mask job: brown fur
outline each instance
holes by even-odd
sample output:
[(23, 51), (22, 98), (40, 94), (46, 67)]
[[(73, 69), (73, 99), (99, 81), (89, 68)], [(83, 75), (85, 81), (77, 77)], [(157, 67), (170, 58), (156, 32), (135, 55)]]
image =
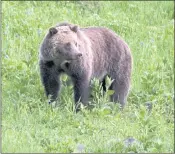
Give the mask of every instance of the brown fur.
[(111, 87), (115, 92), (112, 97), (112, 101), (119, 101), (123, 107), (126, 102), (128, 93), (129, 91), (131, 74), (132, 64), (132, 59), (130, 50), (126, 43), (118, 36), (112, 31), (106, 28), (98, 27), (80, 28), (72, 24), (66, 23), (62, 23), (54, 27), (50, 28), (49, 32), (45, 37), (41, 45), (40, 54), (40, 63), (41, 77), (46, 91), (47, 97), (50, 93), (52, 96), (52, 100), (56, 100), (60, 85), (59, 82), (59, 77), (62, 72), (64, 72), (71, 77), (74, 85), (74, 92), (75, 102), (78, 102), (79, 98), (83, 104), (86, 104), (88, 100), (88, 96), (90, 80), (95, 77), (101, 79), (99, 80), (104, 80), (105, 76), (109, 75), (114, 81), (111, 86)]

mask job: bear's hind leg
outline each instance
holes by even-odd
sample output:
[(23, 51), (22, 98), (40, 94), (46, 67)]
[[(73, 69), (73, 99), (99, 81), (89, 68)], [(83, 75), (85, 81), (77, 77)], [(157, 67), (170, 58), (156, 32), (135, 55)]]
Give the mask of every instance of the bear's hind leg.
[(114, 93), (111, 97), (111, 101), (118, 102), (120, 103), (122, 108), (124, 107), (126, 103), (129, 90), (129, 83), (128, 81), (123, 79), (122, 81), (115, 79), (112, 84), (110, 88), (112, 90), (114, 90)]

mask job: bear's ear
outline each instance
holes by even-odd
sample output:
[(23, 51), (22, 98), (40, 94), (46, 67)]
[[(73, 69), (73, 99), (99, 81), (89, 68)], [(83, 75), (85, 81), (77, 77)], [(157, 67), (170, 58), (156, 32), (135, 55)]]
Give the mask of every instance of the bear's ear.
[(70, 28), (72, 31), (76, 33), (79, 29), (80, 28), (76, 25), (71, 25)]
[(58, 32), (56, 28), (52, 27), (49, 29), (49, 33), (51, 36), (57, 33)]

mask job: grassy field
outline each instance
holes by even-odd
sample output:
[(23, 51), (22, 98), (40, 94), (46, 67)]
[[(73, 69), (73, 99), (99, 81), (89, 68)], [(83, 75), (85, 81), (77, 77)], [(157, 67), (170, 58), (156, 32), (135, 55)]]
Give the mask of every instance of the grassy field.
[[(2, 4), (2, 152), (34, 152), (50, 153), (59, 152), (100, 152), (98, 153), (108, 152), (125, 153), (130, 152), (163, 153), (174, 152), (174, 77), (173, 73), (174, 67), (174, 31), (173, 2), (140, 2), (136, 1), (128, 2), (121, 2), (117, 1), (109, 2), (80, 2), (68, 2), (64, 1), (58, 2), (27, 2), (23, 1), (19, 2), (7, 2), (3, 1)], [(89, 101), (95, 106), (92, 110), (84, 109), (77, 114), (72, 110), (73, 102), (72, 94), (73, 96), (72, 86), (66, 84), (67, 77), (63, 76), (62, 79), (63, 84), (59, 103), (54, 106), (49, 106), (40, 81), (38, 62), (38, 56), (39, 46), (48, 28), (61, 21), (67, 21), (83, 26), (104, 26), (113, 30), (119, 35), (126, 40), (132, 51), (134, 62), (134, 67), (132, 75), (132, 85), (126, 108), (122, 112), (118, 105), (109, 102), (107, 96), (101, 98), (97, 79), (94, 82), (93, 98)]]

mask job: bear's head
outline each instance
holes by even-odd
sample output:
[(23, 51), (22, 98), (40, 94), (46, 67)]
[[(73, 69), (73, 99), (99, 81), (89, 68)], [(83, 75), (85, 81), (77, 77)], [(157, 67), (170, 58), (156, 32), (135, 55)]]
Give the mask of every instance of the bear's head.
[(78, 34), (77, 34), (79, 30), (78, 26), (69, 24), (70, 25), (65, 25), (67, 24), (59, 26), (53, 27), (51, 27), (45, 37), (41, 45), (40, 52), (40, 57), (41, 59), (50, 61), (51, 60), (55, 60), (57, 59), (61, 61), (70, 60), (75, 60), (81, 57), (82, 55), (82, 54), (79, 50)]

